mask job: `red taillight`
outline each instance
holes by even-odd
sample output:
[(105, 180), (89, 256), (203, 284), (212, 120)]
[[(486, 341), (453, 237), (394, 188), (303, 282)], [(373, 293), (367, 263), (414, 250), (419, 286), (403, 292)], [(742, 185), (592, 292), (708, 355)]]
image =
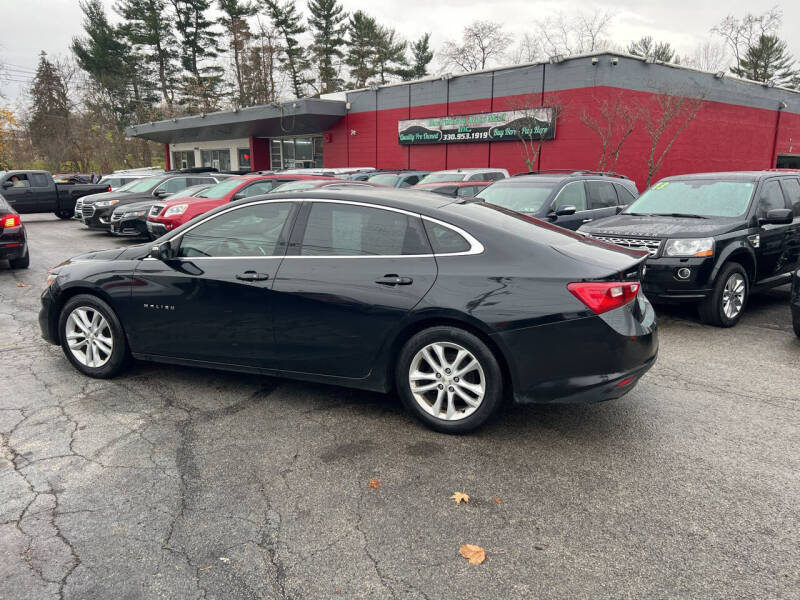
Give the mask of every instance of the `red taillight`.
[(625, 305), (634, 299), (638, 292), (640, 284), (636, 282), (579, 282), (567, 284), (568, 290), (596, 314), (601, 314)]
[(107, 192), (111, 192), (113, 191), (111, 186), (109, 186), (107, 190)]
[(0, 222), (4, 228), (8, 228), (17, 227), (20, 225), (20, 219), (19, 215), (13, 214), (8, 214), (0, 218)]

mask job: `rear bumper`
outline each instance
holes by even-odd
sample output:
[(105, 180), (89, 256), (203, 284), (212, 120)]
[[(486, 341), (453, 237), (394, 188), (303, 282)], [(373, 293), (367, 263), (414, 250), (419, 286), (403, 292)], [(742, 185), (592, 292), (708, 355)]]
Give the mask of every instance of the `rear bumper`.
[(22, 226), (14, 228), (0, 230), (0, 260), (11, 260), (23, 257), (26, 253), (26, 238)]
[[(648, 258), (646, 273), (642, 281), (643, 289), (646, 295), (651, 301), (668, 303), (679, 302), (689, 302), (702, 300), (712, 292), (713, 286), (712, 274), (714, 269), (715, 261), (713, 257), (705, 258), (662, 258)], [(688, 269), (689, 273), (687, 278), (682, 278), (677, 275), (681, 269)]]
[(619, 398), (630, 391), (655, 362), (658, 351), (658, 337), (654, 309), (641, 293), (633, 303), (607, 313), (495, 334), (492, 336), (501, 348), (507, 359), (512, 380), (514, 400), (518, 403), (589, 403)]

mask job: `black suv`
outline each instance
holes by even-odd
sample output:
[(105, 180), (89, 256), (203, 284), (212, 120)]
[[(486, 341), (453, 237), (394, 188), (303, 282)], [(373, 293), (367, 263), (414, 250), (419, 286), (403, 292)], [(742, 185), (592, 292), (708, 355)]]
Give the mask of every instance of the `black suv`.
[(800, 269), (798, 269), (793, 280), (791, 296), (791, 311), (794, 331), (799, 338), (800, 336)]
[(597, 219), (617, 214), (638, 197), (637, 188), (631, 180), (617, 173), (567, 170), (553, 170), (532, 172), (497, 181), (477, 194), (476, 199), (534, 217), (549, 221), (567, 229), (576, 230), (582, 225)]
[(711, 325), (729, 327), (738, 323), (751, 291), (788, 283), (800, 259), (800, 171), (774, 171), (693, 174), (665, 178), (655, 184), (622, 213), (581, 227), (580, 232), (597, 239), (631, 248), (647, 250), (650, 254), (643, 283), (645, 294), (654, 302), (698, 301), (701, 319)]
[(210, 185), (232, 176), (215, 172), (202, 172), (195, 169), (190, 171), (176, 171), (137, 180), (112, 192), (94, 194), (83, 199), (80, 216), (83, 224), (90, 228), (110, 230), (112, 214), (116, 207), (136, 203), (141, 203), (145, 210), (149, 208), (146, 203), (153, 203), (192, 186), (205, 184)]

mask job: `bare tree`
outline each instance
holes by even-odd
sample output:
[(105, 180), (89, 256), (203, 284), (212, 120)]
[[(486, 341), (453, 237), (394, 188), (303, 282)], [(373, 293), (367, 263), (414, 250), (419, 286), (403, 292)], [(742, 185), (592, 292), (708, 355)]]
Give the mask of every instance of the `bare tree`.
[(504, 33), (500, 24), (489, 21), (476, 21), (463, 29), (460, 43), (453, 40), (446, 41), (439, 55), (445, 67), (453, 67), (465, 72), (483, 70), (491, 63), (502, 59), (513, 40), (512, 36)]
[(736, 64), (736, 68), (740, 68), (742, 60), (749, 48), (758, 45), (758, 41), (762, 36), (776, 34), (782, 23), (782, 12), (777, 5), (760, 15), (746, 14), (742, 19), (729, 15), (710, 31), (722, 37), (726, 44), (733, 54)]
[(575, 15), (568, 16), (563, 13), (558, 13), (557, 17), (545, 19), (540, 29), (543, 40), (543, 50), (547, 56), (580, 54), (608, 49), (613, 45), (608, 36), (613, 20), (612, 12), (598, 10), (592, 13), (579, 13)]
[(621, 91), (609, 97), (601, 99), (594, 98), (590, 105), (597, 109), (591, 112), (584, 107), (579, 116), (582, 123), (599, 137), (601, 142), (601, 149), (597, 167), (597, 171), (613, 171), (617, 164), (622, 147), (637, 125), (641, 117), (640, 112), (634, 105), (626, 100)]
[(695, 118), (705, 102), (702, 96), (698, 97), (692, 97), (684, 93), (677, 94), (666, 91), (658, 95), (651, 101), (641, 105), (640, 116), (644, 128), (647, 133), (650, 144), (648, 156), (648, 175), (646, 184), (648, 188), (657, 171), (661, 168), (663, 162), (676, 140)]
[(711, 72), (718, 72), (726, 70), (729, 64), (729, 54), (724, 44), (708, 40), (697, 45), (692, 55), (685, 59), (685, 65), (701, 70)]
[(529, 94), (506, 102), (506, 109), (515, 113), (513, 120), (515, 135), (518, 141), (522, 157), (529, 171), (536, 171), (538, 159), (545, 141), (552, 138), (557, 119), (564, 114), (564, 105), (555, 97), (551, 97), (550, 101), (547, 106), (542, 106), (539, 94)]
[(542, 59), (543, 54), (540, 42), (529, 33), (525, 32), (515, 48), (510, 52), (510, 62), (514, 64), (523, 64), (536, 62)]

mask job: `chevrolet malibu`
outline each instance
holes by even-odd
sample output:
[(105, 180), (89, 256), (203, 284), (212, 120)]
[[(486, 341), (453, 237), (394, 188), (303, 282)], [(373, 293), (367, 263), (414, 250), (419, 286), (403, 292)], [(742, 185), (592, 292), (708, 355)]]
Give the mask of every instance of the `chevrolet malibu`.
[(173, 230), (150, 245), (95, 252), (69, 259), (51, 271), (42, 298), (40, 323), (44, 339), (61, 347), (72, 366), (89, 377), (110, 378), (119, 373), (129, 358), (287, 377), (386, 392), (394, 389), (409, 411), (431, 428), (450, 433), (473, 431), (499, 409), (504, 396), (521, 403), (589, 402), (617, 398), (629, 392), (656, 360), (658, 344), (654, 310), (639, 288), (646, 252), (609, 245), (490, 204), (462, 203), (445, 198), (433, 203), (429, 193), (389, 189), (318, 190), (247, 198), (226, 204)]

